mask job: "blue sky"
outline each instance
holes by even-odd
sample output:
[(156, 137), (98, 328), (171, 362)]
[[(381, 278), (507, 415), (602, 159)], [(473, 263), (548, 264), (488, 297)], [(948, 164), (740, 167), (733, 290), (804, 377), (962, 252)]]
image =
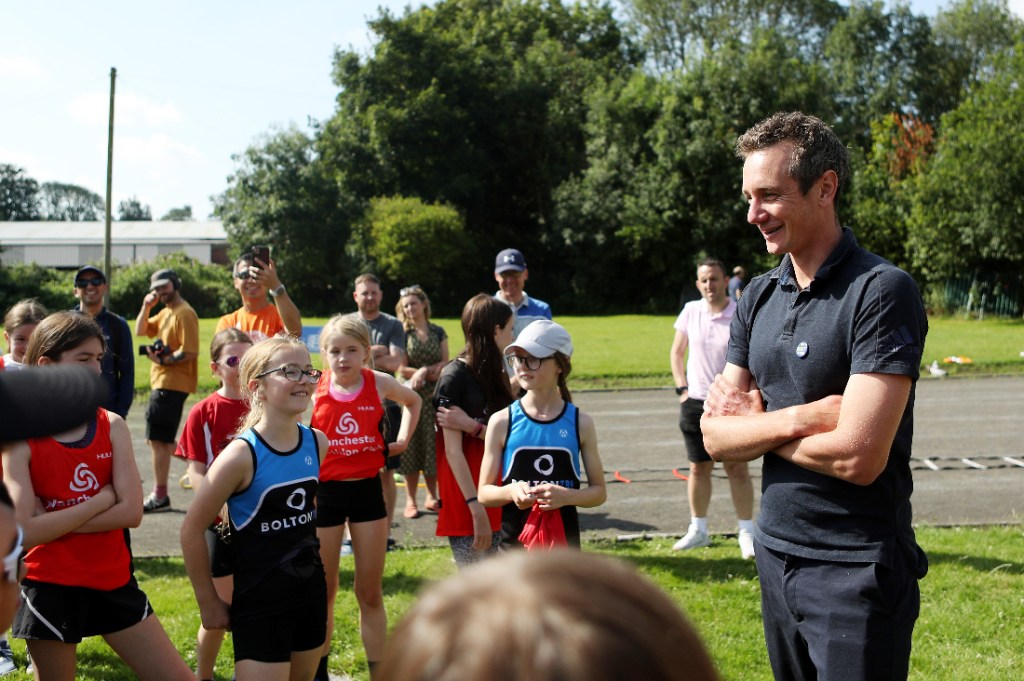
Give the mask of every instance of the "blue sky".
[[(167, 2), (54, 0), (47, 2), (7, 3), (0, 27), (0, 162), (22, 166), (34, 180), (77, 183), (103, 196), (105, 189), (109, 70), (117, 68), (113, 184), (114, 204), (132, 195), (151, 207), (155, 219), (174, 207), (190, 205), (197, 220), (211, 213), (210, 196), (224, 191), (227, 177), (237, 166), (230, 156), (241, 152), (274, 128), (294, 124), (305, 130), (309, 118), (325, 120), (333, 113), (336, 90), (330, 79), (331, 60), (335, 47), (369, 50), (369, 35), (365, 22), (384, 6), (400, 14), (405, 5), (421, 6), (421, 0), (294, 0), (290, 2), (206, 0)], [(933, 16), (940, 0), (915, 0), (910, 4), (919, 12)], [(1024, 0), (1011, 0), (1010, 7), (1022, 14)]]

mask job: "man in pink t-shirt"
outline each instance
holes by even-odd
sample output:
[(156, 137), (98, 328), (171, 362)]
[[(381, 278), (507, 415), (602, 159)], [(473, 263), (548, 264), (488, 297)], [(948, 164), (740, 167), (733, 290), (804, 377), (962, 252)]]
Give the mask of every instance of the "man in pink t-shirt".
[[(680, 425), (687, 451), (689, 463), (688, 492), (691, 520), (687, 533), (672, 548), (678, 550), (708, 546), (710, 542), (707, 524), (707, 514), (711, 498), (713, 461), (705, 449), (700, 424), (704, 401), (715, 378), (725, 367), (731, 321), (737, 305), (728, 295), (725, 267), (719, 260), (709, 259), (698, 264), (696, 285), (701, 294), (701, 299), (686, 304), (674, 324), (675, 336), (670, 355), (671, 367), (680, 403)], [(739, 525), (739, 545), (744, 559), (753, 558), (753, 489), (746, 462), (730, 462), (723, 465), (729, 481), (731, 494)]]

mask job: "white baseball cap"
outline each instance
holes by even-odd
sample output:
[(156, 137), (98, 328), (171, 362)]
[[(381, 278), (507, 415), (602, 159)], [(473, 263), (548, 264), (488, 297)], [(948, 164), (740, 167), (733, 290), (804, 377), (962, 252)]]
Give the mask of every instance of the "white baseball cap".
[(547, 358), (558, 352), (571, 358), (573, 351), (573, 346), (571, 337), (564, 327), (550, 320), (542, 319), (531, 323), (522, 330), (516, 340), (504, 349), (504, 354), (511, 354), (514, 349), (519, 348), (538, 358)]

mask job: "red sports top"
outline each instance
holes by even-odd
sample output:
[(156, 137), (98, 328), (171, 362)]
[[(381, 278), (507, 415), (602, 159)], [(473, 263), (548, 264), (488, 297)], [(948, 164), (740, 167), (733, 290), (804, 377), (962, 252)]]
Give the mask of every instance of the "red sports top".
[(241, 420), (249, 411), (248, 401), (227, 398), (215, 392), (193, 406), (188, 415), (175, 454), (187, 460), (200, 462), (209, 467), (217, 455), (237, 436)]
[[(69, 447), (49, 437), (28, 440), (31, 456), (29, 469), (35, 496), (41, 500), (46, 512), (58, 511), (89, 499), (113, 480), (113, 456), (108, 412), (100, 407), (97, 411), (97, 421), (93, 441), (83, 447)], [(125, 585), (131, 577), (131, 556), (126, 541), (126, 529), (114, 529), (103, 532), (89, 533), (70, 532), (55, 540), (29, 549), (24, 560), (27, 569), (26, 578), (50, 583), (109, 591)]]
[[(473, 518), (464, 496), (447, 461), (442, 429), (436, 433), (437, 472), (438, 495), (442, 502), (438, 515), (436, 536), (474, 536)], [(463, 432), (462, 441), (463, 453), (474, 481), (479, 480), (484, 448), (484, 441)], [(498, 532), (501, 527), (502, 507), (488, 507), (486, 509), (492, 532)]]
[(385, 463), (387, 447), (383, 435), (383, 408), (377, 390), (374, 371), (363, 368), (361, 372), (363, 385), (356, 398), (348, 402), (342, 402), (330, 395), (331, 372), (324, 371), (316, 389), (316, 400), (311, 421), (311, 426), (324, 432), (329, 440), (329, 450), (320, 469), (320, 481), (333, 480), (364, 479), (376, 476)]

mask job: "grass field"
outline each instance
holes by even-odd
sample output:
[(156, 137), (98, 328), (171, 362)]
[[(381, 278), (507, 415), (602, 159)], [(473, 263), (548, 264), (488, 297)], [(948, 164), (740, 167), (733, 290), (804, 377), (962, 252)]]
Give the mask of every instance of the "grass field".
[[(570, 387), (574, 389), (592, 389), (671, 386), (672, 382), (668, 360), (673, 334), (674, 316), (623, 315), (602, 317), (558, 317), (558, 321), (568, 329), (573, 337), (575, 349)], [(952, 375), (971, 375), (1024, 372), (1024, 320), (985, 319), (981, 321), (958, 318), (932, 318), (923, 358), (925, 366), (936, 360)], [(208, 369), (209, 345), (217, 319), (202, 319), (200, 323), (200, 393), (209, 393), (218, 386)], [(455, 319), (434, 320), (448, 331), (451, 356), (456, 355), (464, 342), (459, 321)], [(136, 356), (136, 390), (144, 394), (149, 390), (149, 359)], [(942, 364), (942, 359), (953, 355), (970, 357), (971, 364)], [(306, 325), (323, 325), (325, 318), (304, 319)]]
[[(922, 610), (915, 632), (910, 679), (934, 681), (999, 681), (1024, 678), (1024, 576), (1024, 526), (919, 529), (918, 539), (930, 556), (931, 570), (922, 583)], [(670, 550), (671, 539), (628, 543), (588, 542), (584, 549), (628, 560), (672, 597), (696, 624), (724, 679), (752, 681), (771, 680), (760, 624), (759, 588), (754, 564), (735, 557), (732, 542), (717, 541), (715, 546), (681, 555)], [(194, 664), (193, 643), (198, 615), (181, 559), (147, 559), (137, 561), (137, 575), (174, 642), (189, 662)], [(386, 605), (391, 626), (407, 611), (423, 586), (455, 572), (447, 548), (402, 550), (388, 554), (384, 584)], [(341, 587), (336, 612), (336, 631), (331, 658), (332, 672), (344, 671), (356, 679), (367, 680), (366, 665), (358, 635), (350, 559), (343, 560), (340, 572)], [(115, 681), (133, 678), (100, 639), (88, 639), (80, 648), (77, 679)], [(230, 679), (230, 643), (226, 641), (217, 669), (220, 679)], [(19, 662), (24, 663), (24, 641), (12, 642)], [(6, 678), (28, 679), (21, 671)]]

